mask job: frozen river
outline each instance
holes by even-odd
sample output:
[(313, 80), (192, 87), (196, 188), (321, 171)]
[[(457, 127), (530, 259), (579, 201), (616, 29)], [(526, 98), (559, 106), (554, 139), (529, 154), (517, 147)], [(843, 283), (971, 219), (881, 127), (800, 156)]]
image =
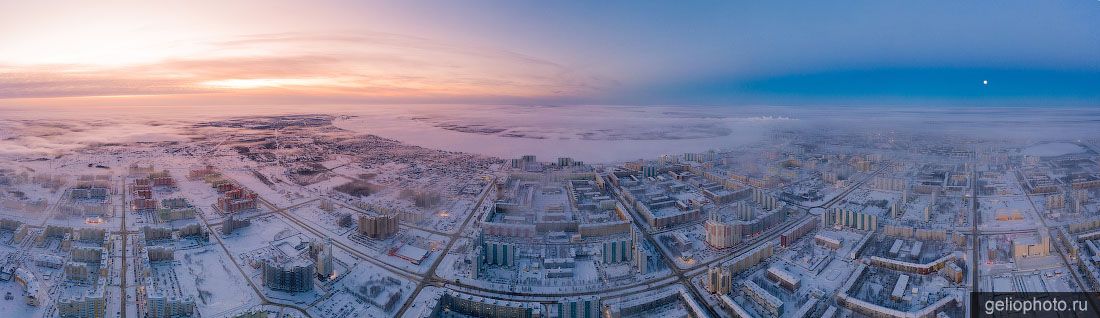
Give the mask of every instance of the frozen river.
[(198, 122), (235, 117), (293, 114), (328, 114), (338, 116), (333, 124), (342, 129), (379, 136), (429, 148), (466, 152), (509, 158), (532, 153), (546, 161), (558, 157), (569, 157), (588, 162), (614, 162), (742, 146), (766, 140), (767, 135), (790, 129), (844, 130), (857, 133), (898, 131), (914, 133), (946, 134), (1040, 144), (1027, 150), (1041, 153), (1074, 151), (1058, 145), (1040, 142), (1087, 138), (1100, 129), (1100, 110), (1055, 108), (851, 107), (709, 107), (687, 106), (515, 106), (493, 105), (342, 105), (338, 106), (275, 106), (103, 107), (0, 107), (0, 155), (49, 154), (101, 143), (185, 140), (185, 127)]

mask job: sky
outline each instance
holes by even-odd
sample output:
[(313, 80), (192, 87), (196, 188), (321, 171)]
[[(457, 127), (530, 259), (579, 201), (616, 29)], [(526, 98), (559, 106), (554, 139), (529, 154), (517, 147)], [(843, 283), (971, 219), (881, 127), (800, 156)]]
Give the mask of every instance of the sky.
[(239, 1), (20, 1), (0, 0), (0, 105), (84, 105), (107, 104), (164, 105), (276, 104), (297, 105), (394, 103), (676, 105), (743, 105), (894, 104), (961, 105), (1100, 105), (1100, 0), (890, 1), (332, 1), (243, 0)]

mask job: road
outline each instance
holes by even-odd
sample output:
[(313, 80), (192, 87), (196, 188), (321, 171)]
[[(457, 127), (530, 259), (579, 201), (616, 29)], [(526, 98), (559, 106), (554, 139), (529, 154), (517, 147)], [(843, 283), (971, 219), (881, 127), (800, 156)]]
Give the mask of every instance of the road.
[(972, 247), (971, 268), (972, 275), (971, 276), (971, 290), (975, 292), (979, 291), (979, 273), (978, 260), (980, 253), (980, 235), (978, 227), (980, 220), (977, 197), (978, 191), (977, 183), (978, 177), (976, 166), (972, 171), (971, 179), (972, 189), (970, 207), (971, 205), (971, 215), (970, 222), (972, 226)]
[(128, 213), (125, 184), (125, 180), (120, 180), (121, 199), (122, 207), (119, 212), (122, 214), (121, 226), (120, 231), (121, 229), (121, 272), (120, 295), (121, 299), (120, 318), (126, 318), (127, 288), (127, 269), (128, 264), (127, 260), (128, 240), (129, 236), (126, 227), (126, 218)]
[(222, 248), (225, 254), (230, 260), (234, 266), (240, 272), (241, 276), (248, 284), (262, 301), (261, 305), (271, 305), (291, 308), (299, 311), (306, 317), (312, 317), (306, 309), (292, 304), (282, 304), (273, 302), (268, 299), (260, 288), (249, 278), (250, 276), (240, 265), (222, 240), (220, 235), (214, 232), (213, 228), (206, 218), (204, 213), (200, 212), (196, 213), (209, 231), (211, 231), (210, 236), (214, 237), (219, 246)]
[[(686, 276), (683, 270), (676, 266), (675, 262), (661, 252), (656, 240), (652, 236), (651, 232), (646, 230), (646, 224), (642, 223), (641, 217), (637, 216), (633, 208), (626, 204), (619, 193), (618, 187), (614, 187), (615, 195), (616, 200), (630, 211), (632, 215), (631, 220), (651, 245), (657, 249), (661, 256), (661, 260), (671, 270), (677, 278), (677, 281), (681, 284), (698, 300), (704, 299), (697, 289), (691, 287), (690, 277)], [(718, 315), (711, 306), (702, 306), (710, 317), (715, 317)], [(633, 244), (640, 244), (638, 241)]]
[[(355, 257), (360, 260), (365, 260), (373, 264), (403, 277), (415, 280), (420, 278), (419, 274), (400, 268), (394, 266), (378, 260), (373, 256), (364, 253), (338, 239), (333, 239), (333, 245), (344, 250)], [(288, 220), (311, 233), (317, 237), (327, 237), (330, 235), (321, 230), (314, 228), (314, 226), (299, 219), (288, 211), (297, 207), (313, 201), (313, 200), (304, 202), (285, 208), (280, 208), (267, 201), (261, 197), (259, 201), (264, 205), (276, 213), (280, 214), (284, 219)]]
[[(988, 230), (983, 232), (979, 229), (980, 217), (978, 202), (978, 186), (972, 186), (971, 201), (972, 249), (973, 256), (971, 260), (972, 271), (971, 280), (971, 285), (972, 291), (977, 292), (981, 291), (979, 284), (980, 278), (978, 267), (978, 261), (980, 253), (980, 248), (979, 244), (981, 235), (989, 235), (1029, 233), (1036, 231), (1030, 229), (1024, 230), (1019, 229), (1005, 230)], [(1053, 247), (1061, 259), (1064, 266), (1068, 269), (1069, 273), (1079, 288), (1083, 288), (1085, 286), (1070, 262), (1066, 256), (1066, 254), (1061, 244), (1051, 237)], [(1025, 197), (1035, 213), (1040, 222), (1041, 229), (1046, 231), (1048, 235), (1057, 231), (1053, 229), (1046, 223), (1046, 218), (1042, 216), (1042, 212), (1038, 208), (1030, 194), (1025, 193)], [(972, 171), (972, 183), (975, 185), (978, 179), (977, 169)]]
[(404, 313), (410, 308), (418, 295), (426, 285), (436, 278), (435, 273), (439, 265), (443, 260), (446, 253), (450, 251), (453, 245), (461, 236), (463, 232), (470, 222), (478, 213), (485, 199), (491, 191), (497, 180), (495, 176), (483, 190), (477, 202), (468, 214), (459, 229), (449, 237), (449, 241), (445, 248), (441, 250), (442, 255), (436, 258), (427, 272), (427, 275), (419, 281), (414, 291), (410, 294), (405, 303), (399, 311), (396, 317), (403, 317)]
[[(1076, 283), (1079, 290), (1083, 290), (1086, 286), (1079, 277), (1077, 272), (1069, 261), (1065, 253), (1062, 249), (1062, 245), (1060, 240), (1055, 240), (1051, 236), (1051, 244), (1055, 249), (1069, 273)], [(1052, 229), (1047, 225), (1046, 220), (1041, 214), (1030, 194), (1027, 194), (1026, 197), (1033, 210), (1035, 212), (1041, 223), (1042, 228), (1046, 231), (1046, 235), (1050, 236), (1053, 233), (1057, 233), (1056, 229)], [(1092, 302), (1093, 297), (1086, 297)], [(1099, 308), (1094, 305), (1094, 308)]]

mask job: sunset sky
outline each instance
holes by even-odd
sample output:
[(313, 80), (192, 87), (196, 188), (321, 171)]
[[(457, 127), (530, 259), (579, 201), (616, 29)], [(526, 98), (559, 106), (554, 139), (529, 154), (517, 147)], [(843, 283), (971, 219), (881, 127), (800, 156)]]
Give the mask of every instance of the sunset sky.
[(495, 104), (826, 104), (847, 103), (1050, 104), (1100, 105), (1100, 0), (1060, 1), (713, 1), (652, 3), (629, 1), (387, 1), (0, 1), (0, 105), (134, 104), (139, 105), (253, 104), (482, 103)]

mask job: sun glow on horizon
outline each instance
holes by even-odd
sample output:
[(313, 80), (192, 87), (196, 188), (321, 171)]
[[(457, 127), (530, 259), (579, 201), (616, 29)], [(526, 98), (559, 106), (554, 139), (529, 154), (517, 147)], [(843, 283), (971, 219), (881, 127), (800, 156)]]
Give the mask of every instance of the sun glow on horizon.
[(235, 97), (269, 103), (281, 100), (297, 102), (310, 100), (321, 101), (358, 99), (415, 100), (435, 99), (452, 101), (456, 99), (484, 100), (553, 98), (562, 95), (579, 96), (594, 92), (596, 87), (604, 86), (602, 78), (580, 74), (558, 64), (502, 50), (454, 46), (428, 39), (367, 31), (351, 31), (342, 33), (289, 33), (228, 36), (176, 43), (168, 47), (186, 49), (187, 55), (171, 50), (151, 50), (143, 53), (121, 54), (104, 60), (73, 54), (66, 63), (30, 63), (27, 59), (15, 63), (0, 58), (0, 99), (31, 98), (92, 97), (94, 101), (108, 102), (119, 96), (141, 96), (143, 100), (155, 103), (158, 96), (165, 104), (178, 102), (173, 96), (186, 95), (195, 100)]
[(145, 101), (149, 104), (251, 99), (258, 103), (348, 100), (434, 100), (515, 98), (520, 99), (560, 96), (565, 91), (579, 96), (593, 91), (600, 79), (573, 71), (554, 62), (465, 41), (455, 41), (447, 36), (428, 36), (394, 23), (365, 23), (361, 12), (350, 12), (341, 8), (293, 4), (271, 6), (267, 1), (252, 0), (230, 3), (178, 3), (151, 1), (125, 0), (78, 10), (55, 10), (59, 3), (0, 4), (0, 10), (13, 9), (31, 13), (0, 21), (0, 26), (19, 25), (20, 29), (0, 27), (0, 38), (6, 46), (0, 53), (0, 101), (25, 98), (54, 99), (58, 103), (72, 103), (70, 98), (85, 97), (87, 102), (110, 103), (121, 99)]
[(328, 87), (351, 86), (346, 83), (337, 80), (325, 78), (259, 78), (255, 79), (230, 79), (205, 81), (200, 83), (203, 86), (226, 89), (248, 89), (271, 88), (300, 87)]

